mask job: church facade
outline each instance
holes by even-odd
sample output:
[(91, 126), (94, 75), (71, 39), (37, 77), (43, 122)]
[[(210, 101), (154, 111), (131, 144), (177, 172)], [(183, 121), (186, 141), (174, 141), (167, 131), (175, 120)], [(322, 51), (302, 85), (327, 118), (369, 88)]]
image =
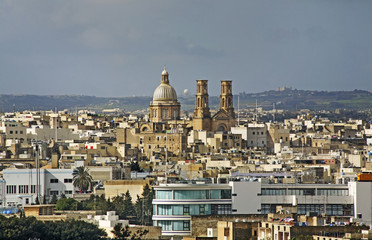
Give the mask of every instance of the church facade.
[[(221, 83), (220, 106), (218, 111), (212, 117), (209, 106), (208, 84), (208, 80), (196, 80), (196, 91), (195, 106), (192, 124), (194, 130), (201, 130), (217, 132), (228, 132), (235, 124), (235, 114), (233, 106), (232, 84), (232, 80), (222, 80)], [(154, 90), (153, 99), (150, 103), (150, 110), (149, 121), (155, 123), (166, 123), (173, 120), (180, 120), (180, 106), (175, 89), (170, 85), (169, 78), (169, 74), (164, 67), (161, 78), (161, 84)]]
[(209, 80), (197, 80), (197, 88), (195, 104), (193, 123), (193, 130), (201, 130), (217, 132), (225, 132), (230, 131), (235, 124), (235, 114), (233, 106), (232, 84), (232, 80), (222, 80), (221, 83), (220, 106), (219, 110), (212, 117), (209, 108), (208, 81)]

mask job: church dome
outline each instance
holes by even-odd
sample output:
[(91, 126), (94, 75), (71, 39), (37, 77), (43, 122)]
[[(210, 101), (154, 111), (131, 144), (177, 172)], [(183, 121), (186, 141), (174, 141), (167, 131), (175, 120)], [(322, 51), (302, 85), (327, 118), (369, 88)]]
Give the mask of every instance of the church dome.
[(163, 83), (161, 83), (155, 90), (153, 96), (153, 101), (177, 101), (177, 95), (175, 90), (171, 85)]
[(153, 96), (153, 101), (177, 101), (177, 95), (175, 90), (169, 83), (169, 75), (165, 68), (165, 66), (162, 74), (161, 84), (155, 89)]

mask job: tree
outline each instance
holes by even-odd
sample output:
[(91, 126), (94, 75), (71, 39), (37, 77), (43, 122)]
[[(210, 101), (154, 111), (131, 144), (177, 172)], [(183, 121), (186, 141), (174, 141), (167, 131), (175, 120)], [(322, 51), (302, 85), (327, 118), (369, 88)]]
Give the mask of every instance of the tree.
[(115, 196), (117, 197), (114, 197), (112, 202), (112, 206), (116, 213), (119, 217), (119, 219), (124, 219), (126, 218), (125, 211), (124, 201), (123, 197), (119, 196)]
[(56, 204), (58, 199), (57, 198), (56, 194), (53, 194), (52, 196), (52, 200), (51, 198), (50, 204)]
[(27, 240), (31, 238), (34, 239), (44, 239), (44, 235), (46, 231), (45, 225), (41, 222), (32, 217), (19, 218), (14, 216), (9, 218), (7, 218), (1, 215), (0, 218), (0, 239), (5, 240), (10, 240), (14, 239), (21, 240)]
[(130, 164), (131, 171), (142, 172), (143, 172), (143, 169), (140, 167), (138, 162), (136, 161), (132, 161)]
[(147, 183), (143, 189), (142, 197), (144, 206), (143, 207), (144, 221), (144, 225), (152, 225), (153, 206), (152, 203), (154, 196), (154, 191), (150, 188), (148, 184)]
[(86, 168), (83, 166), (79, 167), (77, 167), (73, 172), (73, 185), (78, 188), (82, 191), (86, 191), (90, 188), (91, 188), (93, 183), (93, 179)]
[(72, 220), (53, 222), (48, 222), (44, 223), (33, 217), (29, 217), (19, 218), (14, 216), (9, 218), (0, 215), (0, 240), (11, 240), (15, 239), (20, 240), (39, 239), (64, 240), (95, 240), (104, 239), (107, 235), (105, 231), (99, 228), (94, 224), (83, 221)]
[(35, 204), (39, 205), (40, 203), (38, 195), (35, 200)]
[(153, 208), (152, 203), (154, 197), (154, 193), (147, 183), (143, 188), (143, 192), (141, 197), (140, 198), (137, 194), (137, 199), (135, 204), (135, 208), (137, 217), (137, 221), (139, 224), (146, 225), (151, 225), (152, 223)]
[(99, 228), (95, 225), (84, 221), (72, 220), (66, 220), (68, 221), (50, 222), (46, 223), (48, 231), (45, 235), (49, 237), (44, 237), (43, 239), (80, 240), (92, 240), (90, 239), (96, 240), (103, 239), (107, 235), (105, 231)]
[(72, 198), (61, 198), (63, 199), (59, 199), (56, 203), (56, 210), (77, 210), (78, 202), (78, 201)]
[(115, 236), (114, 240), (142, 240), (145, 235), (150, 231), (147, 230), (138, 230), (134, 233), (133, 233), (129, 230), (129, 226), (127, 225), (124, 227), (119, 223), (114, 226), (114, 230), (112, 230), (112, 232)]
[(137, 215), (136, 214), (135, 209), (132, 202), (132, 198), (129, 191), (128, 189), (124, 196), (124, 212), (126, 217), (133, 216)]

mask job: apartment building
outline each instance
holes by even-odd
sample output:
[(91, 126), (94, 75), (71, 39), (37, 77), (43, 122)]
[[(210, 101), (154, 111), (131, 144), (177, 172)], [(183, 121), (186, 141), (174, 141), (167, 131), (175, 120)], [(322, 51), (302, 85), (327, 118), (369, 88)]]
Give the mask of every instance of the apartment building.
[(208, 215), (231, 214), (231, 206), (232, 202), (231, 195), (231, 187), (227, 184), (207, 184), (201, 183), (199, 184), (162, 184), (153, 188), (155, 191), (155, 198), (153, 201), (154, 214), (153, 212), (153, 225), (162, 227), (162, 235), (175, 236), (185, 236), (190, 235), (190, 224), (191, 216), (196, 215)]

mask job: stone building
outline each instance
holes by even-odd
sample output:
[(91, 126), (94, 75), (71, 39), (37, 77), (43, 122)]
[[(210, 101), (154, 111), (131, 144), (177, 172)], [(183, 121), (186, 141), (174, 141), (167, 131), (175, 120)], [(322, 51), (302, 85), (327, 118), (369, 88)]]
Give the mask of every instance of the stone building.
[(209, 106), (208, 84), (207, 83), (208, 80), (197, 80), (197, 89), (195, 106), (193, 122), (193, 130), (219, 131), (225, 132), (230, 130), (235, 124), (235, 114), (233, 106), (232, 81), (228, 80), (222, 80), (221, 83), (220, 107), (216, 114), (211, 117)]
[(162, 122), (179, 119), (180, 115), (180, 104), (177, 99), (177, 95), (175, 90), (169, 83), (169, 75), (164, 66), (164, 69), (162, 73), (161, 83), (155, 90), (153, 96), (153, 100), (150, 104), (150, 122)]

